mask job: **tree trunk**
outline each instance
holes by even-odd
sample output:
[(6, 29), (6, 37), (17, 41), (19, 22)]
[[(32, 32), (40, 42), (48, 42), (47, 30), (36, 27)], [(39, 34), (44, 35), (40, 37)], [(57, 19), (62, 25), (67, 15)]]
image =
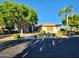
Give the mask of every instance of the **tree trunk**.
[[(72, 16), (72, 20), (74, 20), (73, 17), (75, 13), (73, 11)], [(73, 28), (73, 24), (71, 27), (71, 32)]]
[(34, 30), (34, 26), (33, 21), (31, 25), (32, 27), (32, 33)]
[(23, 29), (21, 29), (21, 34), (23, 34)]
[(32, 24), (32, 33), (34, 31), (33, 26)]
[(68, 34), (68, 13), (66, 13), (66, 21), (67, 25), (66, 23), (67, 29), (67, 36)]
[(67, 26), (67, 28), (69, 24), (68, 23), (68, 14), (66, 14)]

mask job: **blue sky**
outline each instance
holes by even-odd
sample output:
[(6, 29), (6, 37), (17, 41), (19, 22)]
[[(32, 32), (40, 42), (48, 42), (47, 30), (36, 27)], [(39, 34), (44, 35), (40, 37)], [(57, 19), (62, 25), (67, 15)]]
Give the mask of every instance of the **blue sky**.
[(79, 3), (78, 5), (79, 1), (79, 0), (15, 0), (11, 0), (9, 1), (14, 1), (19, 3), (23, 3), (22, 2), (23, 1), (24, 4), (31, 6), (30, 7), (35, 9), (38, 13), (37, 12), (38, 16), (40, 25), (41, 24), (50, 23), (57, 24), (61, 24), (61, 20), (62, 16), (58, 16), (58, 12), (61, 11), (59, 10), (69, 5), (73, 5), (75, 13), (79, 14)]

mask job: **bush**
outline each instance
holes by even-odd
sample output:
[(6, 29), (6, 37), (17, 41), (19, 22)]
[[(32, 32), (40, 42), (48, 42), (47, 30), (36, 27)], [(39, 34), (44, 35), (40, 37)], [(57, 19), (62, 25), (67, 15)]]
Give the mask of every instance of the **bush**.
[(79, 35), (79, 32), (75, 32), (75, 35)]
[(61, 29), (60, 28), (59, 33), (61, 33), (61, 35), (67, 35), (67, 29)]
[(34, 38), (37, 38), (37, 35), (35, 35)]
[(56, 36), (56, 34), (54, 33), (51, 34), (54, 36)]
[(16, 34), (13, 36), (17, 39), (20, 38), (20, 34)]
[(66, 32), (68, 30), (66, 29), (60, 29), (61, 32)]
[(46, 34), (47, 33), (43, 30), (40, 30), (41, 35), (42, 34)]
[(48, 31), (47, 35), (51, 35), (50, 31), (49, 33)]
[(1, 35), (5, 34), (5, 32), (3, 28), (0, 29), (0, 33)]
[(0, 31), (0, 35), (4, 35), (6, 33), (4, 31)]

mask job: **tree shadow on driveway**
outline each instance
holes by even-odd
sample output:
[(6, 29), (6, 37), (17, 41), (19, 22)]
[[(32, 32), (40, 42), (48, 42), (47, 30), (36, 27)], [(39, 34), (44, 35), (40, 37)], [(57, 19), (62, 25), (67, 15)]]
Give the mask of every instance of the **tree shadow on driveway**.
[(30, 39), (26, 39), (28, 40), (13, 40), (1, 43), (0, 46), (0, 52), (7, 48), (17, 45), (22, 43), (26, 43), (30, 41)]

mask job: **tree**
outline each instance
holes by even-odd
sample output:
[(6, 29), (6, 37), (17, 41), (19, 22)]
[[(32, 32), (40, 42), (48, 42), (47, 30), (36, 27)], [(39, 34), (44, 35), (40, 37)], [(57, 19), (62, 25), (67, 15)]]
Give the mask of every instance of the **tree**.
[(27, 17), (28, 21), (29, 22), (30, 22), (32, 29), (33, 32), (33, 24), (37, 24), (38, 23), (38, 19), (36, 11), (34, 9), (30, 9), (32, 10), (29, 10), (29, 16)]
[[(12, 10), (14, 10), (14, 5), (15, 7), (16, 3), (9, 2), (11, 3), (7, 2), (4, 2), (4, 3), (0, 5), (0, 15), (2, 15), (1, 18), (3, 19), (1, 19), (3, 22), (3, 26), (4, 24), (5, 28), (7, 28), (11, 30), (11, 29), (14, 25), (14, 20), (15, 22), (13, 15), (14, 17)], [(1, 21), (1, 23), (2, 23), (2, 22)]]
[(4, 2), (4, 3), (0, 5), (0, 22), (1, 20), (0, 25), (4, 26), (3, 25), (5, 25), (5, 27), (7, 27), (11, 29), (11, 28), (15, 27), (16, 24), (21, 31), (22, 34), (23, 31), (24, 26), (28, 25), (26, 24), (31, 24), (31, 22), (35, 24), (35, 22), (39, 21), (36, 19), (38, 19), (37, 16), (36, 12), (31, 8), (30, 7), (23, 4), (20, 4), (12, 2)]
[(70, 13), (74, 12), (73, 11), (72, 7), (73, 8), (70, 4), (70, 6), (68, 6), (65, 8), (61, 9), (58, 15), (60, 16), (61, 15), (65, 14), (65, 18), (67, 23), (66, 25), (68, 26), (68, 13), (72, 12)]
[[(73, 17), (72, 16), (68, 16), (68, 25), (71, 26), (73, 21)], [(62, 24), (66, 26), (67, 23), (65, 18), (62, 18)]]
[[(77, 14), (72, 15), (74, 16), (68, 16), (68, 20), (69, 22), (68, 21), (69, 26), (79, 28), (79, 15)], [(66, 19), (64, 17), (62, 20), (63, 25), (66, 25)]]

